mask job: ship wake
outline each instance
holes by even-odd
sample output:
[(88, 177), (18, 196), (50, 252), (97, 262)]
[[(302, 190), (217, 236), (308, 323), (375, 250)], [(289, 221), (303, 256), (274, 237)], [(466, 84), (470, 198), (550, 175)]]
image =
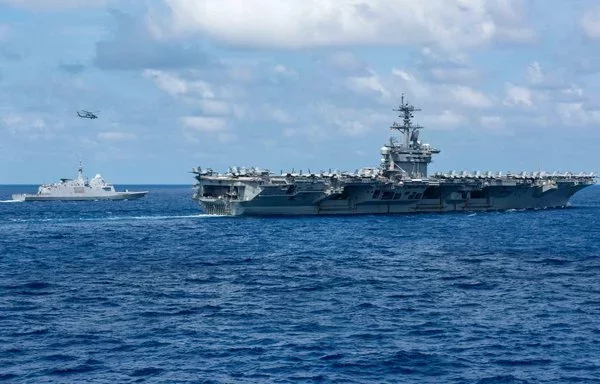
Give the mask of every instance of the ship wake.
[(86, 217), (61, 217), (37, 219), (8, 218), (8, 221), (15, 223), (58, 222), (56, 223), (82, 222), (92, 222), (115, 221), (160, 221), (190, 219), (200, 219), (218, 217), (220, 216), (204, 214), (194, 214), (192, 215), (153, 215), (131, 216), (120, 216)]

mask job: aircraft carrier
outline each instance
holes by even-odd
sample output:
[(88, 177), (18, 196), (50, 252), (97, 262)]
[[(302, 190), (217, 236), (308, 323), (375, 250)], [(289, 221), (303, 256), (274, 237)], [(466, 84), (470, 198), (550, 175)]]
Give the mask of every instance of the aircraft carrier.
[(421, 110), (407, 103), (402, 95), (401, 105), (393, 111), (400, 112), (401, 124), (394, 122), (390, 128), (403, 134), (400, 141), (393, 137), (381, 149), (381, 162), (379, 167), (366, 167), (351, 173), (335, 171), (314, 173), (292, 172), (276, 175), (267, 170), (232, 167), (225, 174), (199, 167), (192, 170), (197, 182), (194, 196), (206, 214), (237, 216), (247, 215), (264, 216), (279, 215), (392, 214), (399, 213), (541, 209), (566, 207), (571, 196), (583, 188), (595, 184), (596, 176), (592, 173), (588, 174), (531, 172), (508, 173), (496, 172), (456, 172), (428, 174), (428, 165), (440, 150), (420, 141), (419, 132), (423, 127), (413, 123), (414, 112)]

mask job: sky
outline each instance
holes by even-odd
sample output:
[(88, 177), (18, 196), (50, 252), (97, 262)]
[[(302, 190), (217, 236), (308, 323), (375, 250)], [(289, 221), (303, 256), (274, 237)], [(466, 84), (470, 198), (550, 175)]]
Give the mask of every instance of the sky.
[[(421, 108), (414, 121), (425, 127), (419, 138), (442, 151), (430, 166), (430, 171), (537, 171), (600, 171), (600, 3), (594, 0), (67, 0), (0, 0), (0, 184), (39, 184), (75, 176), (80, 159), (89, 178), (99, 173), (114, 184), (193, 184), (192, 166), (224, 171), (230, 166), (260, 167), (278, 173), (282, 170), (349, 170), (379, 165), (381, 146), (389, 140), (391, 123), (399, 120), (395, 111), (404, 93), (410, 103)], [(83, 109), (98, 113), (96, 120), (78, 118), (76, 111)]]

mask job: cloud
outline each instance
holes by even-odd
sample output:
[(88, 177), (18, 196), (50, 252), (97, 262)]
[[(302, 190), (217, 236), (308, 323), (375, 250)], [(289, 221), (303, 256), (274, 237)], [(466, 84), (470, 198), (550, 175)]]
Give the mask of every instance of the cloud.
[(469, 65), (466, 55), (462, 54), (451, 54), (430, 48), (432, 47), (425, 47), (420, 50), (416, 61), (416, 65), (425, 75), (430, 81), (438, 83), (455, 84), (475, 83), (481, 80), (481, 76), (480, 72)]
[(539, 37), (536, 31), (528, 24), (527, 15), (528, 11), (527, 8), (530, 3), (525, 0), (500, 0), (498, 1), (488, 1), (486, 5), (492, 17), (497, 23), (497, 27), (495, 36), (495, 40), (499, 43), (504, 45), (508, 44), (512, 45), (517, 44), (531, 44), (537, 42)]
[(449, 83), (454, 84), (463, 83), (471, 83), (480, 80), (480, 75), (478, 71), (470, 68), (441, 68), (432, 68), (430, 71), (431, 77), (436, 81), (442, 83)]
[(566, 81), (572, 76), (565, 69), (554, 69), (550, 71), (538, 61), (532, 61), (526, 68), (525, 72), (527, 81), (526, 84), (517, 85), (509, 82), (505, 84), (505, 91), (506, 95), (503, 104), (509, 106), (528, 109), (553, 105), (554, 103), (580, 103), (586, 100), (586, 96), (583, 88), (575, 83)]
[(506, 40), (523, 40), (522, 34), (515, 31), (526, 30), (520, 23), (520, 14), (517, 0), (429, 0), (425, 2), (417, 0), (313, 0), (284, 2), (279, 0), (258, 0), (251, 2), (244, 0), (164, 0), (170, 9), (170, 18), (157, 24), (164, 35), (183, 36), (198, 34), (212, 37), (222, 42), (235, 45), (292, 49), (311, 47), (361, 45), (418, 44), (436, 44), (447, 49), (457, 49), (482, 45), (491, 42), (498, 36)]
[(152, 78), (158, 87), (172, 96), (195, 96), (203, 98), (214, 98), (215, 96), (214, 90), (210, 84), (202, 80), (195, 80), (189, 81), (175, 74), (158, 70), (145, 70), (143, 73), (145, 77)]
[(435, 92), (432, 85), (418, 79), (412, 74), (408, 71), (404, 69), (400, 68), (393, 68), (391, 72), (394, 77), (398, 79), (401, 85), (401, 89), (408, 94), (420, 100), (430, 100)]
[(514, 44), (530, 44), (535, 42), (538, 40), (538, 36), (536, 32), (531, 28), (527, 27), (517, 27), (513, 28), (503, 28), (498, 30), (496, 36), (497, 41), (501, 43)]
[(426, 128), (430, 128), (434, 130), (453, 128), (465, 124), (468, 120), (465, 116), (450, 110), (443, 110), (442, 113), (435, 115), (428, 114), (423, 116), (423, 122)]
[(587, 75), (593, 75), (600, 72), (600, 57), (596, 54), (591, 57), (579, 57), (574, 60), (573, 67), (574, 71), (578, 74)]
[(136, 139), (136, 135), (132, 134), (133, 133), (121, 132), (100, 132), (96, 135), (99, 140), (108, 141), (124, 141)]
[(542, 70), (540, 63), (536, 61), (530, 64), (529, 65), (527, 69), (528, 77), (529, 81), (534, 84), (543, 82), (545, 78), (545, 76)]
[(13, 30), (10, 25), (4, 24), (0, 24), (0, 58), (3, 58), (7, 60), (15, 61), (20, 59), (21, 55), (14, 51), (15, 50), (9, 46), (13, 37)]
[(500, 116), (481, 116), (480, 118), (480, 122), (483, 126), (488, 127), (501, 127), (504, 123), (504, 119)]
[(11, 6), (37, 10), (55, 10), (75, 8), (96, 7), (104, 6), (114, 0), (0, 0), (0, 5), (5, 4)]
[(117, 24), (117, 28), (112, 39), (108, 41), (101, 41), (96, 43), (96, 50), (95, 63), (100, 69), (119, 70), (164, 69), (216, 66), (220, 65), (205, 53), (199, 46), (193, 44), (184, 45), (171, 41), (163, 41), (153, 35), (146, 19), (136, 18), (113, 8), (110, 12), (113, 16)]
[(188, 141), (192, 143), (202, 143), (210, 134), (210, 140), (215, 139), (222, 143), (230, 143), (236, 140), (237, 136), (233, 133), (229, 131), (229, 123), (228, 119), (221, 117), (193, 116), (183, 116), (180, 120), (184, 128), (183, 131), (183, 137)]
[[(200, 114), (204, 116), (241, 118), (245, 113), (244, 109), (239, 103), (246, 95), (244, 89), (237, 86), (228, 78), (212, 78), (210, 83), (205, 80), (209, 76), (200, 71), (175, 71), (145, 70), (143, 73), (144, 77), (152, 79), (157, 87), (172, 97), (174, 102), (190, 114)], [(187, 126), (194, 126), (193, 122)], [(188, 122), (194, 121), (183, 119)]]
[[(202, 143), (207, 135), (223, 143), (229, 143), (234, 141), (238, 138), (233, 131), (236, 122), (244, 113), (243, 107), (233, 103), (231, 99), (236, 99), (241, 95), (226, 83), (213, 84), (203, 80), (203, 71), (181, 71), (169, 72), (157, 70), (144, 70), (144, 76), (153, 79), (157, 87), (170, 95), (181, 104), (184, 115), (178, 118), (183, 130), (183, 137), (190, 143)], [(227, 77), (219, 79), (229, 81)]]
[(593, 39), (600, 39), (600, 7), (594, 7), (584, 12), (580, 20), (580, 25), (584, 33), (588, 38)]
[(528, 65), (527, 70), (527, 78), (532, 88), (549, 91), (558, 91), (569, 87), (569, 84), (564, 80), (571, 76), (563, 70), (555, 70), (551, 72), (549, 71), (536, 60)]
[(453, 97), (461, 104), (468, 107), (483, 108), (491, 107), (494, 104), (490, 97), (479, 91), (467, 86), (456, 86), (450, 90)]
[(266, 114), (271, 121), (282, 124), (289, 124), (295, 122), (295, 119), (287, 112), (281, 109), (273, 107), (267, 106), (264, 108), (267, 110)]
[(56, 136), (52, 129), (58, 127), (50, 127), (46, 120), (44, 118), (36, 116), (28, 116), (11, 113), (8, 113), (1, 117), (0, 118), (0, 126), (4, 127), (11, 136), (21, 138), (32, 140), (41, 140), (52, 139)]
[(590, 109), (585, 107), (583, 103), (579, 102), (574, 102), (570, 103), (558, 103), (558, 113), (563, 124), (569, 126), (583, 126), (591, 124), (596, 125), (600, 123), (600, 109)]
[[(387, 68), (376, 60), (370, 59), (377, 67), (377, 71), (350, 50), (318, 50), (307, 55), (286, 52), (261, 60), (254, 57), (261, 50), (253, 51), (249, 59), (223, 59), (228, 66), (216, 74), (203, 70), (145, 70), (145, 77), (153, 79), (157, 86), (190, 108), (180, 114), (184, 136), (201, 143), (208, 137), (221, 141), (231, 140), (248, 125), (261, 127), (251, 131), (255, 140), (281, 140), (282, 136), (297, 139), (297, 143), (319, 146), (325, 139), (342, 141), (357, 135), (369, 141), (374, 130), (386, 129), (396, 117), (388, 110), (399, 102), (402, 92), (406, 93), (408, 100), (425, 111), (417, 116), (417, 122), (432, 130), (468, 130), (480, 135), (513, 135), (516, 127), (539, 128), (545, 121), (560, 120), (558, 103), (567, 104), (585, 100), (584, 89), (565, 80), (567, 74), (537, 59), (516, 71), (498, 73), (494, 63), (482, 62), (480, 57), (471, 58), (467, 52), (449, 52), (431, 45), (419, 49), (416, 56), (406, 55), (406, 68)], [(570, 114), (571, 121), (592, 122), (596, 113), (583, 103), (581, 112), (572, 107), (561, 107)], [(318, 65), (315, 71), (309, 71), (301, 58), (316, 59)], [(485, 76), (486, 72), (493, 73), (495, 77)], [(224, 90), (235, 90), (226, 96)]]
[(551, 93), (551, 97), (548, 99), (560, 102), (582, 102), (588, 100), (583, 89), (575, 84), (571, 84), (568, 86), (561, 89), (560, 88), (560, 92), (555, 92)]
[(480, 116), (479, 121), (480, 126), (484, 128), (486, 132), (488, 132), (500, 136), (510, 136), (515, 134), (514, 124), (508, 125), (504, 118), (500, 116), (496, 115), (491, 115), (487, 116)]
[(296, 79), (298, 76), (297, 72), (281, 64), (278, 64), (273, 67), (273, 72), (278, 75), (285, 77)]
[[(495, 100), (493, 96), (478, 90), (474, 87), (463, 85), (433, 81), (428, 75), (424, 78), (420, 78), (404, 69), (393, 68), (391, 72), (394, 79), (387, 79), (383, 81), (385, 84), (391, 83), (395, 88), (402, 89), (410, 98), (414, 98), (422, 102), (432, 103), (442, 110), (451, 107), (455, 109), (464, 108), (472, 110), (486, 109), (495, 106)], [(400, 97), (396, 91), (392, 95), (392, 99), (396, 100)]]
[(533, 107), (533, 96), (532, 92), (529, 88), (512, 84), (508, 82), (505, 86), (506, 92), (506, 97), (503, 104), (510, 106), (518, 106)]
[[(38, 160), (57, 148), (81, 148), (92, 156), (111, 148), (136, 157), (151, 170), (142, 177), (160, 182), (161, 177), (171, 181), (177, 170), (201, 154), (215, 166), (243, 162), (270, 167), (329, 164), (353, 167), (366, 160), (378, 163), (377, 148), (388, 138), (390, 124), (399, 120), (393, 109), (400, 101), (401, 93), (423, 111), (415, 115), (415, 122), (425, 126), (422, 139), (429, 140), (447, 154), (456, 153), (453, 146), (466, 145), (480, 158), (498, 145), (498, 133), (518, 132), (523, 149), (530, 138), (540, 139), (539, 148), (568, 148), (581, 155), (579, 148), (598, 141), (600, 110), (599, 77), (581, 75), (571, 64), (577, 60), (580, 71), (598, 72), (600, 55), (594, 53), (596, 20), (583, 14), (583, 3), (599, 6), (589, 0), (570, 6), (523, 0), (252, 0), (189, 0), (23, 1), (18, 4), (18, 19), (4, 19), (0, 32), (0, 120), (0, 138), (5, 159), (30, 151)], [(74, 112), (80, 108), (103, 111), (95, 121), (79, 119)], [(58, 42), (36, 38), (51, 30), (66, 38)], [(15, 63), (5, 60), (11, 49), (22, 54), (22, 62)], [(30, 173), (22, 165), (15, 177), (2, 168), (4, 180)], [(484, 160), (509, 167), (506, 155)], [(527, 147), (523, 152), (518, 161), (528, 161), (535, 157)], [(508, 45), (531, 44), (525, 49), (499, 49)], [(455, 134), (436, 134), (435, 130), (455, 130)], [(357, 149), (365, 150), (365, 160), (355, 155)], [(59, 159), (74, 155), (57, 151)], [(568, 140), (577, 131), (581, 140)], [(49, 147), (42, 137), (54, 139)], [(593, 148), (587, 158), (593, 160)]]
[[(325, 101), (320, 101), (310, 106), (307, 112), (316, 121), (323, 122), (316, 126), (305, 131), (304, 134), (312, 135), (316, 134), (321, 139), (329, 137), (333, 134), (354, 136), (369, 133), (375, 129), (379, 129), (390, 123), (391, 115), (387, 114), (385, 115), (380, 113), (381, 111), (377, 109), (367, 108), (351, 108), (344, 106), (338, 105)], [(300, 134), (296, 131), (296, 135)]]
[(187, 128), (197, 131), (204, 132), (220, 132), (224, 131), (227, 127), (227, 120), (223, 118), (214, 117), (198, 116), (186, 116), (181, 119), (182, 124)]
[(390, 104), (392, 98), (391, 92), (384, 85), (381, 78), (375, 71), (369, 70), (369, 74), (366, 76), (353, 76), (348, 78), (347, 82), (349, 89), (361, 93), (375, 96), (379, 101)]
[(226, 102), (221, 100), (207, 99), (203, 99), (198, 102), (202, 110), (205, 115), (214, 116), (224, 116), (232, 114), (232, 109), (230, 105)]

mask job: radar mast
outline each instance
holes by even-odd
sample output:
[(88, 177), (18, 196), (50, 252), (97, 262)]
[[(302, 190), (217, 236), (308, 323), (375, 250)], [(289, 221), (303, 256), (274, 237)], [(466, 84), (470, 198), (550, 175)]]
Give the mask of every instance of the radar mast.
[(412, 120), (411, 120), (414, 116), (413, 112), (420, 111), (422, 110), (412, 105), (407, 102), (405, 103), (404, 93), (402, 93), (401, 102), (400, 106), (392, 111), (401, 112), (401, 114), (397, 117), (401, 117), (403, 120), (402, 125), (400, 125), (395, 121), (389, 129), (398, 130), (402, 132), (404, 136), (404, 146), (409, 147), (411, 142), (415, 147), (418, 143), (418, 130), (424, 128), (424, 127), (417, 125), (413, 125)]

